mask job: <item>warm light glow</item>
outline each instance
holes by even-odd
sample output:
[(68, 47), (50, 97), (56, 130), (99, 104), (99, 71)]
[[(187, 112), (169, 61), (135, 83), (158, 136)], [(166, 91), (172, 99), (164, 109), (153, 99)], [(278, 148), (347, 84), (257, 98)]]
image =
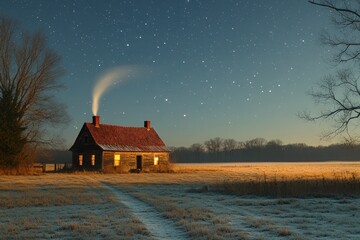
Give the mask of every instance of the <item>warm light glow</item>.
[(91, 165), (94, 166), (95, 164), (95, 155), (91, 155)]
[(114, 154), (114, 166), (119, 166), (120, 164), (120, 154)]
[(79, 155), (79, 166), (82, 166), (83, 164), (83, 155)]
[(154, 159), (154, 165), (158, 165), (159, 158), (157, 157), (159, 156), (155, 156)]

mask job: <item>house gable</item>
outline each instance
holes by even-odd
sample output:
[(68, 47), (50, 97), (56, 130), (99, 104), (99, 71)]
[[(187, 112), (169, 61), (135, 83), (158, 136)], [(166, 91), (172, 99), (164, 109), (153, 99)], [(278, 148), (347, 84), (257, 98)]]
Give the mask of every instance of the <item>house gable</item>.
[(79, 133), (73, 145), (70, 149), (70, 151), (80, 150), (97, 149), (97, 150), (101, 149), (96, 143), (94, 140), (94, 139), (86, 125), (87, 124), (84, 124)]

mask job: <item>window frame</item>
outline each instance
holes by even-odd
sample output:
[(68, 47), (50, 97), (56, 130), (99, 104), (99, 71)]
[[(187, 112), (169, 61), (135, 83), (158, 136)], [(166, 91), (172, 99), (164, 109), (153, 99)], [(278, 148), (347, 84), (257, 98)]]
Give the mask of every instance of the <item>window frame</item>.
[(159, 156), (158, 155), (154, 155), (154, 166), (160, 165), (159, 164)]
[(83, 154), (79, 154), (78, 157), (78, 162), (79, 166), (83, 166)]
[(95, 154), (92, 154), (91, 157), (91, 166), (95, 166), (96, 158)]
[[(120, 164), (121, 158), (120, 153), (114, 153), (114, 163), (113, 161), (114, 167), (116, 167), (120, 166)], [(118, 159), (115, 158), (119, 157), (118, 158)]]

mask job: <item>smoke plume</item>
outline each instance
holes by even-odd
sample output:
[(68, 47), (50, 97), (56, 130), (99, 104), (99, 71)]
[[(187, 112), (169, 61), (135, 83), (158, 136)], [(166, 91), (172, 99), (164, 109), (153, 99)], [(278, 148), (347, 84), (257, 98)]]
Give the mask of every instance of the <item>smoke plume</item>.
[(111, 70), (102, 75), (97, 82), (93, 90), (92, 111), (94, 116), (97, 116), (99, 105), (99, 103), (100, 99), (104, 92), (105, 92), (113, 85), (120, 82), (123, 82), (131, 76), (135, 74), (136, 70), (137, 69), (133, 66), (122, 66)]

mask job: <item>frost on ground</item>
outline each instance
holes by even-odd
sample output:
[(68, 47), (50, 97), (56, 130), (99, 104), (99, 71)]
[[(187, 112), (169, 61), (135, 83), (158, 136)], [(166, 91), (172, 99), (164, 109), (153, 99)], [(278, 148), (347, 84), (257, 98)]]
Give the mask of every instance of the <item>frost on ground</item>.
[[(217, 226), (214, 224), (211, 225), (219, 230), (214, 231), (210, 226), (206, 229), (210, 236), (227, 239), (277, 239), (283, 237), (286, 239), (360, 239), (360, 230), (358, 227), (360, 223), (360, 199), (356, 198), (343, 198), (339, 199), (327, 198), (314, 198), (298, 199), (284, 198), (280, 199), (259, 197), (241, 197), (210, 192), (199, 192), (191, 191), (195, 186), (158, 186), (154, 187), (149, 185), (135, 190), (141, 192), (142, 198), (154, 199), (153, 195), (158, 196), (153, 201), (167, 205), (169, 203), (179, 209), (202, 209), (202, 212), (210, 211), (213, 219), (221, 219), (221, 225)], [(203, 239), (215, 239), (217, 238), (206, 238)], [(234, 234), (239, 237), (234, 238)], [(155, 193), (163, 193), (160, 195)]]
[(142, 223), (122, 204), (106, 189), (93, 181), (89, 181), (87, 175), (82, 178), (75, 178), (69, 175), (65, 176), (49, 176), (31, 177), (12, 177), (0, 180), (0, 239), (150, 239), (150, 235)]
[(297, 178), (327, 177), (336, 174), (359, 174), (360, 164), (352, 163), (348, 165), (341, 163), (338, 167), (334, 164), (328, 165), (285, 165), (257, 164), (232, 167), (180, 171), (174, 174), (130, 174), (120, 175), (84, 174), (80, 175), (62, 174), (47, 174), (39, 176), (0, 176), (0, 239), (151, 239), (164, 236), (163, 229), (152, 226), (141, 211), (136, 210), (136, 206), (141, 206), (151, 210), (156, 217), (152, 217), (158, 222), (169, 221), (173, 223), (168, 229), (175, 228), (179, 237), (185, 232), (188, 239), (360, 239), (360, 197), (277, 198), (250, 196), (238, 196), (216, 192), (211, 189), (212, 184), (230, 180), (255, 179), (264, 174)]
[(125, 191), (108, 183), (104, 185), (116, 196), (117, 196), (122, 203), (129, 208), (130, 211), (136, 216), (144, 223), (146, 228), (150, 231), (151, 236), (157, 239), (177, 239), (179, 240), (187, 238), (187, 234), (170, 220), (165, 218), (152, 206), (132, 196)]

